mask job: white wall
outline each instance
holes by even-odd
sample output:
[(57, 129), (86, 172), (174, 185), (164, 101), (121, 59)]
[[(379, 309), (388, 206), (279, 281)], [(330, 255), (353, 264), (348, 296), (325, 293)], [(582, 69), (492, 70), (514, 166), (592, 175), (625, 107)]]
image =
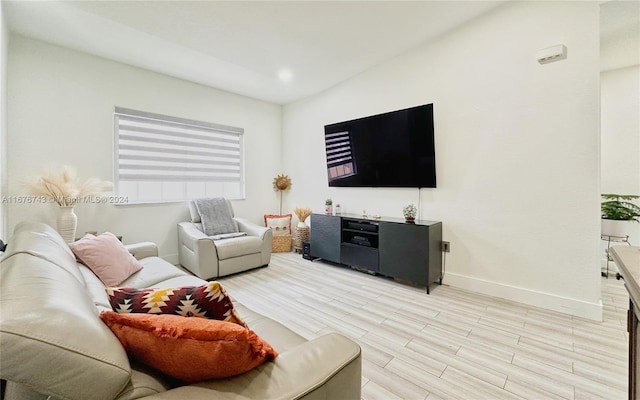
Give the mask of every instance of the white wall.
[(601, 173), (603, 193), (640, 194), (640, 65), (603, 72), (601, 76), (602, 116), (601, 126), (602, 135), (601, 144), (602, 148)]
[[(51, 166), (70, 165), (76, 167), (81, 178), (96, 177), (113, 181), (113, 114), (114, 106), (240, 127), (245, 129), (246, 185), (246, 199), (233, 202), (235, 213), (261, 224), (263, 214), (277, 212), (279, 200), (272, 188), (272, 179), (280, 170), (281, 106), (229, 93), (19, 36), (11, 36), (8, 64), (9, 87), (8, 94), (9, 125), (8, 130), (8, 193), (15, 196), (26, 193), (21, 182)], [(78, 233), (89, 231), (109, 231), (124, 235), (124, 242), (153, 241), (159, 244), (161, 256), (177, 263), (177, 222), (186, 220), (188, 215), (186, 202), (154, 205), (77, 205)], [(24, 220), (43, 221), (55, 226), (55, 205), (8, 204), (8, 226), (11, 231), (17, 222)]]
[[(602, 193), (632, 194), (640, 195), (640, 65), (630, 67), (601, 72), (601, 147), (602, 151), (601, 168)], [(630, 222), (629, 226), (630, 242), (634, 245), (640, 245), (640, 224)]]
[[(5, 19), (2, 2), (0, 2), (0, 200), (6, 191), (6, 158), (7, 112), (6, 98), (7, 86), (7, 68), (8, 30)], [(0, 201), (0, 239), (7, 241), (6, 228), (6, 208), (4, 202)]]
[[(599, 252), (599, 15), (598, 2), (512, 2), (505, 5), (433, 42), (370, 70), (319, 95), (286, 106), (283, 112), (285, 171), (293, 177), (293, 189), (286, 197), (287, 208), (309, 206), (319, 213), (327, 196), (343, 206), (343, 212), (361, 212), (400, 217), (403, 205), (418, 202), (418, 190), (328, 188), (325, 169), (323, 125), (426, 103), (434, 103), (438, 188), (421, 190), (420, 218), (443, 221), (444, 239), (451, 242), (451, 253), (447, 255), (446, 284), (588, 318), (601, 319)], [(536, 63), (536, 50), (562, 43), (568, 47), (568, 59), (544, 65)]]

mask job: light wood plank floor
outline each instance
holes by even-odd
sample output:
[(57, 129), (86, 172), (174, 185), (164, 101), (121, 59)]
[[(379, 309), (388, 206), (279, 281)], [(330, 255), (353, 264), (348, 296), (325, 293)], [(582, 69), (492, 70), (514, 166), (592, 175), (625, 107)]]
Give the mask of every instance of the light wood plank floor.
[(311, 262), (294, 253), (274, 253), (269, 267), (220, 279), (231, 295), (250, 308), (279, 321), (309, 339), (331, 332), (340, 332), (361, 344), (363, 357), (362, 396), (365, 400), (386, 399), (627, 399), (627, 349), (626, 316), (629, 298), (621, 280), (602, 278), (602, 295), (604, 306), (604, 321), (599, 323), (444, 286), (437, 286), (427, 296), (423, 289), (318, 261)]

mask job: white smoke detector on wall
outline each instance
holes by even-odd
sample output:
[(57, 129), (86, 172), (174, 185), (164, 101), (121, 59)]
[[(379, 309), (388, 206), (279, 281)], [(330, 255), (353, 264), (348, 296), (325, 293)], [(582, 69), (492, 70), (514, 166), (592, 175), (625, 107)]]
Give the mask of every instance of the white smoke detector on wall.
[(540, 64), (544, 64), (565, 59), (566, 59), (567, 55), (567, 50), (566, 45), (560, 44), (539, 50), (536, 54), (537, 60)]

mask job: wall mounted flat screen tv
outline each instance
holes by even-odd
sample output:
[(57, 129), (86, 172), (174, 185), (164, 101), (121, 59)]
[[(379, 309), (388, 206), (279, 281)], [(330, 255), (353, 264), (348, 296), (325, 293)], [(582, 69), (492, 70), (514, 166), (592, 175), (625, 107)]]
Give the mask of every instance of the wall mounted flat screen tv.
[(436, 188), (436, 178), (433, 112), (433, 103), (410, 108), (328, 125), (325, 126), (325, 141), (328, 179), (329, 187), (403, 187)]

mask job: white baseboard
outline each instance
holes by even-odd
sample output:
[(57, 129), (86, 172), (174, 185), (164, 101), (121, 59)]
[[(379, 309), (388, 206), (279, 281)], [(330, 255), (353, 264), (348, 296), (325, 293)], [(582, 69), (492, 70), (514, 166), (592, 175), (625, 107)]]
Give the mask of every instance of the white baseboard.
[(603, 306), (601, 299), (596, 303), (591, 303), (519, 287), (512, 286), (447, 272), (443, 280), (443, 284), (495, 297), (502, 298), (521, 303), (588, 319), (596, 321), (602, 321)]

